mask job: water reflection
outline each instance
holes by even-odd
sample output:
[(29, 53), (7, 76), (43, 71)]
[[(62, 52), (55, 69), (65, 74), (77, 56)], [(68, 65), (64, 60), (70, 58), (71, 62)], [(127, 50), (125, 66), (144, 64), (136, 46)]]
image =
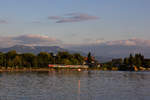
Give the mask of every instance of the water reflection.
[(80, 100), (80, 80), (78, 80), (78, 99), (76, 100)]
[(55, 71), (41, 72), (6, 72), (0, 73), (0, 100), (101, 100), (149, 100), (150, 96), (150, 73), (148, 72), (129, 72), (99, 71), (95, 71), (91, 70), (87, 71), (81, 71), (81, 72), (74, 70), (53, 70)]

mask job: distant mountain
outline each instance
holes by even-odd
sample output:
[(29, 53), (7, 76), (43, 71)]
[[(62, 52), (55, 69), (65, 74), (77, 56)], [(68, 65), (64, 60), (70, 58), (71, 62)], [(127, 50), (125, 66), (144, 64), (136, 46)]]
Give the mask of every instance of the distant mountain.
[(148, 46), (133, 46), (117, 45), (85, 45), (87, 46), (83, 45), (81, 46), (76, 46), (68, 47), (69, 50), (84, 51), (84, 53), (93, 52), (91, 53), (99, 58), (101, 57), (101, 58), (105, 57), (103, 58), (114, 58), (125, 57), (129, 56), (130, 53), (142, 53), (144, 56), (149, 58), (150, 56), (150, 47)]
[(112, 57), (100, 56), (95, 56), (95, 59), (101, 63), (107, 62), (112, 60), (114, 58)]
[(84, 56), (87, 56), (87, 53), (90, 52), (94, 55), (99, 62), (104, 62), (112, 60), (114, 58), (126, 57), (129, 56), (130, 53), (140, 53), (144, 54), (145, 57), (150, 58), (150, 47), (146, 46), (140, 47), (142, 46), (130, 46), (114, 45), (97, 45), (75, 46), (64, 48), (62, 48), (58, 46), (29, 46), (19, 45), (15, 45), (15, 46), (7, 48), (0, 48), (0, 52), (7, 52), (11, 50), (15, 50), (19, 53), (32, 53), (37, 54), (41, 52), (51, 52), (56, 53), (60, 51), (67, 51), (71, 53), (79, 53)]
[[(68, 51), (67, 49), (61, 48), (57, 46), (29, 46), (19, 45), (15, 45), (15, 46), (7, 48), (2, 48), (1, 47), (0, 52), (7, 52), (13, 50), (15, 50), (19, 53), (32, 53), (37, 54), (41, 52), (50, 52), (57, 53), (59, 51)], [(71, 52), (72, 52), (74, 51), (69, 51)]]
[[(20, 45), (16, 45), (11, 47), (5, 48), (0, 48), (0, 52), (6, 52), (4, 53), (11, 51), (11, 50), (15, 50), (19, 53), (30, 53), (37, 54), (41, 52), (51, 52), (56, 53), (60, 51), (66, 51), (72, 53), (79, 53), (84, 56), (87, 56), (87, 52), (82, 51), (78, 50), (71, 50), (59, 47), (60, 46), (28, 46)], [(105, 57), (100, 56), (96, 56), (96, 59), (101, 62), (111, 61), (109, 60), (113, 59), (111, 57), (107, 57), (103, 56)]]

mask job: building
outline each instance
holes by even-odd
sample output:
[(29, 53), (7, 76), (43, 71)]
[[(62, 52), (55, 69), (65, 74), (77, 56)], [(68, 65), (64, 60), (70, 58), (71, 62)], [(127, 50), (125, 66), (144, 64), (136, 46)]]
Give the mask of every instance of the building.
[(88, 66), (86, 65), (60, 65), (56, 64), (58, 65), (54, 64), (56, 65), (52, 64), (49, 64), (48, 67), (51, 68), (88, 68)]
[(90, 67), (100, 67), (100, 62), (99, 64), (97, 60), (94, 59), (96, 58), (92, 56), (91, 59), (91, 61), (88, 60), (88, 57), (85, 57), (84, 60), (84, 65), (88, 65)]

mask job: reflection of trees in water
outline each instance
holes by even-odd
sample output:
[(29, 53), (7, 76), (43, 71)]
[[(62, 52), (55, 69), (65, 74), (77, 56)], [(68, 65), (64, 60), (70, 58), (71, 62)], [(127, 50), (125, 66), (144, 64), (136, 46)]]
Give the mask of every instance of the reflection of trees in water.
[(87, 73), (88, 73), (87, 76), (88, 74), (87, 83), (87, 91), (88, 95), (87, 93), (88, 97), (88, 100), (92, 100), (92, 92), (91, 94), (92, 90), (91, 87), (92, 89), (91, 84), (92, 73), (93, 72), (89, 70)]
[(91, 77), (92, 73), (91, 71), (85, 71), (83, 72), (79, 72), (81, 73), (77, 75), (78, 79), (77, 83), (78, 81), (78, 89), (77, 96), (77, 100), (81, 100), (83, 99), (86, 100), (84, 99), (88, 100), (92, 100), (91, 90), (90, 92), (91, 88), (90, 87), (91, 80), (89, 79), (93, 77)]
[[(79, 72), (74, 70), (75, 71), (63, 70), (56, 70), (58, 71), (53, 70), (55, 71), (43, 72), (25, 72), (27, 73), (20, 72), (2, 73), (2, 76), (0, 82), (0, 87), (1, 91), (3, 91), (4, 95), (8, 93), (8, 94), (15, 93), (22, 93), (25, 89), (26, 93), (25, 94), (21, 94), (18, 96), (28, 96), (28, 93), (31, 93), (35, 100), (39, 100), (41, 99), (37, 97), (39, 96), (46, 96), (49, 98), (47, 99), (56, 100), (61, 100), (59, 99), (66, 100), (100, 100), (98, 99), (108, 100), (103, 98), (109, 98), (109, 100), (119, 100), (118, 98), (126, 97), (122, 99), (126, 99), (127, 98), (131, 100), (133, 99), (136, 100), (141, 100), (145, 99), (149, 100), (149, 96), (150, 90), (149, 91), (150, 85), (150, 76), (149, 72), (124, 72), (94, 71), (91, 70), (87, 71), (83, 71)], [(4, 91), (6, 89), (4, 88), (12, 89), (11, 91)], [(17, 90), (13, 89), (15, 87)], [(11, 86), (13, 87), (8, 87)], [(119, 97), (114, 97), (117, 96)]]
[[(127, 86), (130, 90), (129, 92), (131, 93), (131, 96), (135, 96), (136, 99), (142, 100), (145, 95), (146, 94), (147, 94), (145, 90), (144, 90), (145, 86), (146, 88), (148, 84), (145, 84), (145, 81), (150, 78), (145, 72), (128, 72), (124, 74), (124, 76), (127, 80), (128, 81)], [(144, 91), (142, 91), (143, 89)]]
[(58, 69), (50, 71), (49, 70), (49, 75), (53, 74), (57, 77), (61, 75), (61, 76), (74, 77), (78, 77), (82, 76), (86, 74), (84, 71), (84, 70), (80, 72), (76, 69), (60, 69), (56, 70)]
[(80, 75), (78, 78), (79, 78), (78, 81), (78, 95), (77, 100), (93, 100), (94, 96), (93, 87), (92, 86), (94, 81), (97, 81), (92, 79), (95, 77), (92, 77), (93, 73), (93, 71), (91, 70), (87, 70), (89, 71), (85, 71), (84, 74)]
[(80, 80), (78, 80), (78, 99), (76, 100), (80, 100)]
[(145, 79), (146, 75), (146, 73), (144, 72), (126, 72), (124, 73), (124, 77), (125, 77), (129, 80), (133, 80), (140, 81)]

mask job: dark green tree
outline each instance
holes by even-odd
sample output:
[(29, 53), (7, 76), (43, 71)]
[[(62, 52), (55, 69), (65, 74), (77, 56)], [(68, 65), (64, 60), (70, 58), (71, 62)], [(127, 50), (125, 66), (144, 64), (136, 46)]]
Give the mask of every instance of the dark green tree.
[(4, 55), (1, 51), (0, 53), (0, 67), (3, 67), (4, 65)]
[(125, 65), (129, 65), (129, 59), (128, 58), (124, 58), (124, 63)]
[(22, 67), (22, 60), (21, 56), (17, 55), (12, 61), (12, 62), (15, 68), (16, 67)]
[(87, 61), (90, 65), (92, 63), (92, 59), (91, 52), (89, 52), (87, 57)]
[(14, 50), (10, 51), (9, 52), (5, 54), (6, 62), (6, 66), (9, 67), (14, 67), (13, 59), (17, 56), (17, 52)]
[(37, 60), (35, 55), (31, 53), (26, 53), (22, 54), (22, 62), (24, 67), (37, 67)]
[(129, 59), (129, 65), (133, 66), (135, 62), (134, 58), (132, 54), (130, 54)]
[(48, 64), (52, 63), (52, 56), (48, 53), (44, 52), (40, 52), (37, 56), (38, 64), (39, 67), (47, 67), (48, 65)]
[(74, 62), (73, 60), (74, 64), (78, 64), (79, 65), (83, 64), (84, 60), (84, 57), (79, 54), (80, 53), (75, 53), (74, 55), (73, 53)]
[[(70, 60), (72, 59), (73, 56), (69, 53), (68, 52), (58, 52), (56, 57), (56, 63), (58, 63), (58, 64), (67, 64), (65, 62), (67, 62), (67, 63), (70, 62)], [(69, 60), (69, 61), (68, 61)]]

